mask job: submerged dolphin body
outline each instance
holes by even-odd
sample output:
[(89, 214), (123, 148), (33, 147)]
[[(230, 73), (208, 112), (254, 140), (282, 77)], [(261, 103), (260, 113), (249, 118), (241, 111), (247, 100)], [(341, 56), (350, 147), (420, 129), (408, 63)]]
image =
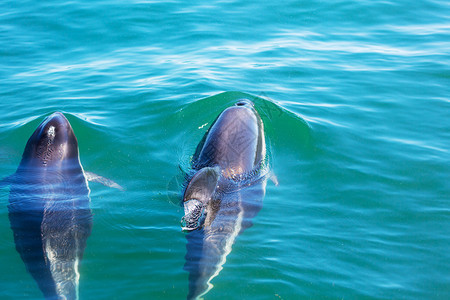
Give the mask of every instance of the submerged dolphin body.
[(225, 261), (238, 234), (252, 225), (251, 220), (260, 211), (265, 191), (267, 172), (266, 151), (263, 124), (261, 119), (249, 100), (241, 100), (234, 106), (228, 108), (222, 112), (205, 135), (194, 156), (193, 165), (194, 174), (186, 188), (183, 198), (185, 215), (182, 219), (183, 230), (191, 231), (187, 234), (187, 250), (185, 268), (189, 273), (189, 290), (188, 299), (198, 298), (206, 294), (212, 287), (210, 281), (219, 274)]
[(70, 124), (63, 114), (57, 112), (46, 118), (39, 126), (28, 140), (19, 166), (15, 174), (10, 178), (9, 217), (16, 247), (28, 271), (37, 283), (46, 299), (78, 299), (79, 272), (78, 267), (85, 248), (87, 239), (91, 232), (92, 222), (92, 214), (89, 206), (90, 200), (89, 195), (90, 191), (79, 158), (78, 143)]

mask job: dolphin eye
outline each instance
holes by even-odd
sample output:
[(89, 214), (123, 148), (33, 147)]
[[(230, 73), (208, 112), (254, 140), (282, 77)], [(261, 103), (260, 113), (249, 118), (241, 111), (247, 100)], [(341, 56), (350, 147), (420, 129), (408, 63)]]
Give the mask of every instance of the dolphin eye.
[(239, 100), (236, 104), (236, 106), (244, 106), (248, 104), (246, 101), (242, 100), (240, 102)]

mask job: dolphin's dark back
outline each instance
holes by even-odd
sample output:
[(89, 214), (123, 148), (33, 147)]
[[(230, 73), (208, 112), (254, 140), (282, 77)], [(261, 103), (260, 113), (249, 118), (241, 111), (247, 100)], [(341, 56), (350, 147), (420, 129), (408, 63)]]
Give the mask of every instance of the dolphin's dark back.
[[(219, 115), (198, 146), (193, 159), (193, 169), (198, 171), (187, 187), (184, 195), (185, 207), (187, 202), (201, 203), (204, 208), (204, 225), (186, 234), (187, 244), (186, 262), (184, 268), (189, 273), (189, 293), (186, 299), (195, 299), (207, 293), (212, 287), (211, 280), (219, 274), (237, 236), (245, 229), (251, 226), (253, 217), (260, 211), (265, 191), (266, 177), (267, 173), (264, 167), (266, 157), (263, 125), (259, 116), (249, 101), (239, 101), (236, 105), (227, 109)], [(215, 169), (217, 174), (216, 188), (209, 198), (210, 189), (211, 174)], [(197, 179), (203, 173), (209, 177), (202, 180)], [(208, 189), (201, 185), (208, 181)], [(199, 195), (204, 199), (196, 199)]]
[(10, 187), (10, 194), (8, 207), (11, 227), (13, 231), (16, 248), (25, 264), (27, 270), (33, 277), (44, 295), (48, 299), (77, 299), (79, 275), (78, 266), (83, 254), (92, 225), (92, 215), (89, 206), (89, 189), (78, 156), (78, 147), (77, 142), (69, 123), (62, 114), (56, 113), (43, 121), (30, 138), (27, 144), (21, 161)]

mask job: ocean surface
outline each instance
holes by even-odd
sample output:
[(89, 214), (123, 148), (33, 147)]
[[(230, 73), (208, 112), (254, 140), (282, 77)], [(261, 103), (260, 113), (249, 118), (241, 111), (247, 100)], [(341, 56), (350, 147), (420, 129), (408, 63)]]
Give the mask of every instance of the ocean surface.
[[(108, 178), (125, 187), (125, 192), (90, 182), (93, 227), (80, 267), (80, 299), (184, 299), (188, 292), (188, 273), (183, 269), (186, 251), (186, 236), (179, 223), (184, 213), (181, 204), (185, 173), (189, 170), (192, 156), (203, 135), (220, 112), (243, 97), (253, 101), (264, 122), (272, 169), (280, 184), (268, 181), (262, 209), (253, 221), (254, 225), (238, 236), (220, 274), (211, 281), (214, 286), (204, 299), (450, 299), (450, 2), (442, 0), (406, 1), (319, 1), (315, 0), (271, 2), (251, 1), (20, 1), (0, 1), (0, 179), (15, 172), (29, 136), (46, 116), (61, 110), (72, 125), (79, 142), (81, 163), (86, 170)], [(16, 250), (8, 216), (9, 187), (0, 188), (0, 299), (42, 299), (42, 295)]]

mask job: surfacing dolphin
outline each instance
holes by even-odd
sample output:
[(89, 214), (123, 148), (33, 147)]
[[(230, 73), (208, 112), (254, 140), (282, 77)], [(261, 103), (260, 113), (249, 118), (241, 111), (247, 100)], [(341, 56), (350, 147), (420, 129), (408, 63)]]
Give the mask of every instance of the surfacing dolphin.
[(184, 269), (189, 272), (189, 293), (186, 299), (194, 299), (202, 297), (212, 288), (211, 280), (219, 274), (225, 261), (238, 234), (252, 225), (251, 220), (261, 210), (268, 171), (263, 123), (250, 100), (239, 100), (235, 105), (224, 110), (218, 117), (205, 135), (194, 156), (192, 168), (195, 173), (185, 189), (183, 200), (185, 214), (182, 220), (183, 230), (188, 231), (186, 261)]
[[(37, 283), (45, 298), (50, 299), (78, 299), (78, 288), (80, 275), (78, 269), (92, 226), (92, 217), (87, 179), (79, 160), (78, 143), (70, 124), (62, 113), (56, 112), (44, 120), (34, 132), (27, 142), (20, 164), (15, 174), (9, 177), (7, 181), (10, 185), (10, 192), (8, 209), (11, 228), (13, 232), (16, 249), (24, 262), (27, 269)], [(104, 183), (108, 184), (106, 178)], [(115, 185), (109, 181), (111, 186)]]

